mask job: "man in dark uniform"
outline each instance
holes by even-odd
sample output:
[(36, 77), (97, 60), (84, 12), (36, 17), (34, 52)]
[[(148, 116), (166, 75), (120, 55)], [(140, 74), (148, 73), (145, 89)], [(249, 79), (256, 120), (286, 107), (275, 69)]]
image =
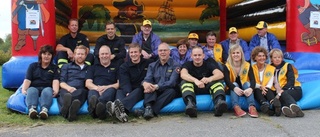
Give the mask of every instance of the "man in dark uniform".
[(78, 32), (78, 19), (73, 19), (75, 18), (69, 20), (68, 30), (71, 32), (61, 37), (58, 43), (56, 48), (58, 61), (58, 67), (60, 68), (63, 66), (62, 65), (74, 60), (74, 54), (73, 52), (76, 47), (76, 46), (83, 45), (86, 47), (87, 47), (87, 52), (88, 54), (85, 60), (85, 63), (89, 65), (90, 65), (93, 63), (94, 59), (93, 55), (90, 53), (89, 52), (89, 42), (87, 36), (83, 34)]
[(161, 43), (158, 48), (158, 53), (159, 58), (157, 61), (150, 64), (145, 78), (142, 83), (144, 90), (145, 95), (144, 96), (144, 104), (145, 110), (143, 116), (144, 118), (148, 120), (152, 118), (159, 113), (161, 109), (172, 101), (177, 93), (176, 92), (175, 88), (177, 85), (179, 77), (179, 69), (180, 71), (179, 63), (175, 62), (171, 57), (170, 59), (170, 49), (168, 44), (166, 43)]
[(210, 94), (214, 103), (215, 116), (221, 116), (227, 109), (227, 105), (225, 99), (225, 95), (224, 88), (223, 84), (219, 80), (223, 79), (223, 73), (214, 64), (209, 61), (204, 61), (205, 56), (202, 47), (193, 47), (191, 57), (193, 61), (186, 62), (182, 67), (181, 74), (182, 81), (181, 82), (181, 90), (183, 99), (186, 105), (185, 113), (191, 117), (197, 117), (196, 98), (196, 94)]
[(60, 96), (58, 100), (61, 107), (60, 112), (63, 117), (68, 119), (70, 121), (74, 121), (77, 117), (77, 113), (82, 105), (86, 100), (87, 93), (87, 89), (85, 87), (85, 78), (87, 71), (88, 65), (84, 63), (86, 57), (88, 53), (87, 51), (88, 51), (86, 47), (82, 45), (76, 47), (74, 51), (75, 55), (74, 56), (74, 62), (69, 63), (62, 66), (61, 70), (60, 81), (60, 89), (59, 94)]
[[(118, 69), (119, 67), (117, 63), (111, 62), (111, 52), (109, 46), (102, 46), (99, 50), (99, 57), (100, 63), (95, 64), (89, 68), (86, 77), (86, 86), (89, 90), (88, 95), (89, 105), (88, 110), (90, 114), (93, 118), (97, 117), (102, 120), (107, 118), (107, 116), (111, 117), (114, 111), (117, 118), (122, 122), (127, 122), (127, 116), (125, 112), (124, 108), (120, 100), (115, 100), (116, 92), (119, 86), (118, 77)], [(112, 101), (114, 101), (114, 110), (112, 110)]]
[(110, 59), (114, 62), (118, 63), (120, 66), (124, 61), (124, 59), (126, 56), (125, 41), (121, 38), (116, 35), (116, 28), (114, 23), (112, 22), (107, 22), (106, 24), (106, 28), (105, 30), (107, 34), (105, 34), (101, 36), (97, 39), (95, 49), (94, 48), (95, 63), (99, 63), (99, 50), (102, 45), (108, 45), (111, 51), (111, 55)]
[(119, 71), (119, 80), (120, 88), (117, 92), (117, 99), (120, 99), (128, 113), (130, 111), (135, 104), (139, 101), (143, 99), (143, 88), (141, 85), (141, 83), (145, 77), (147, 72), (148, 66), (152, 61), (152, 60), (142, 58), (141, 56), (141, 52), (142, 50), (139, 44), (135, 43), (133, 43), (129, 45), (129, 47), (128, 51), (129, 51), (130, 60), (129, 60), (121, 65)]

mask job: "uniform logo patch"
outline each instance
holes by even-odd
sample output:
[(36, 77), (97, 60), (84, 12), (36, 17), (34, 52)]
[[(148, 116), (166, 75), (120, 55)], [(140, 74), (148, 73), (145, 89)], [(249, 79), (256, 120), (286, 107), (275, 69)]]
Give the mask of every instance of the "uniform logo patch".
[(181, 69), (182, 68), (178, 67), (174, 70), (178, 73), (180, 73)]
[(271, 77), (272, 75), (270, 71), (269, 71), (267, 72), (266, 72), (265, 76), (267, 77)]
[(110, 68), (110, 70), (115, 70), (115, 68)]
[(169, 69), (169, 70), (166, 71), (170, 73), (174, 70)]
[(247, 74), (248, 72), (247, 68), (246, 70), (245, 68), (242, 72), (243, 75)]
[(54, 73), (53, 70), (48, 70), (48, 73)]

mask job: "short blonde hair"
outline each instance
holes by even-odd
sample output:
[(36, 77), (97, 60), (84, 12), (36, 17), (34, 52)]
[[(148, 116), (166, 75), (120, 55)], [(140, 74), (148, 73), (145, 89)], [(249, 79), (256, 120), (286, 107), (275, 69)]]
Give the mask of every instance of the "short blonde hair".
[(270, 57), (271, 59), (274, 54), (280, 55), (283, 59), (283, 52), (279, 49), (272, 49), (270, 52)]

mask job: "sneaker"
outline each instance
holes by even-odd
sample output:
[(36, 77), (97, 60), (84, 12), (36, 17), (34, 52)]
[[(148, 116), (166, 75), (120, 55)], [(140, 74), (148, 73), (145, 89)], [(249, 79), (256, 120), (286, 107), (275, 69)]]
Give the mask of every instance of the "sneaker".
[(217, 105), (216, 103), (215, 111), (214, 115), (217, 116), (222, 116), (225, 111), (226, 113), (227, 109), (227, 105), (226, 101), (220, 99), (220, 101), (219, 99)]
[(246, 112), (241, 109), (240, 106), (236, 105), (234, 107), (234, 112), (236, 117), (242, 117), (246, 115)]
[(258, 117), (258, 113), (255, 106), (250, 106), (249, 109), (249, 116), (251, 116), (253, 118), (257, 118)]
[(90, 115), (94, 118), (98, 117), (97, 116), (95, 112), (96, 107), (97, 103), (97, 97), (94, 95), (90, 97), (88, 105), (88, 109), (89, 115)]
[(71, 122), (77, 119), (77, 113), (79, 110), (81, 106), (79, 105), (81, 105), (79, 100), (77, 99), (73, 101), (69, 109), (68, 119), (70, 123)]
[(34, 107), (31, 107), (29, 110), (29, 114), (28, 114), (31, 119), (35, 119), (39, 117), (37, 117), (37, 112)]
[(291, 104), (290, 106), (290, 110), (295, 113), (296, 113), (296, 116), (299, 117), (303, 117), (304, 115), (304, 114), (298, 105), (294, 104)]
[(63, 102), (60, 112), (63, 117), (66, 118), (68, 117), (68, 112), (71, 104), (72, 96), (70, 93), (65, 93), (67, 94), (64, 94), (63, 98)]
[(109, 100), (106, 104), (106, 111), (107, 117), (112, 117), (114, 110), (114, 106), (112, 102), (110, 101)]
[(279, 99), (278, 98), (274, 98), (272, 103), (275, 110), (275, 114), (276, 116), (280, 116), (281, 114), (281, 103)]
[(283, 107), (282, 108), (282, 112), (286, 117), (290, 117), (291, 118), (296, 117), (296, 114), (292, 112), (290, 108), (286, 106), (285, 106)]
[(98, 104), (97, 102), (96, 109), (96, 116), (101, 120), (107, 119), (106, 118), (106, 107), (104, 103), (100, 102)]
[(48, 118), (48, 109), (44, 107), (42, 107), (42, 109), (40, 113), (39, 112), (40, 118), (40, 119), (45, 120)]
[(125, 109), (122, 103), (119, 99), (116, 99), (114, 103), (114, 112), (117, 119), (122, 122), (126, 122), (128, 121), (128, 117), (126, 113), (125, 114)]

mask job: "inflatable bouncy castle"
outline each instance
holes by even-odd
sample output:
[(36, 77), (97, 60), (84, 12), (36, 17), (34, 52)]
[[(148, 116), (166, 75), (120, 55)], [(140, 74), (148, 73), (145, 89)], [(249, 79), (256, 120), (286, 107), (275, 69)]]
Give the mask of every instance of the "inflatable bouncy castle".
[[(316, 85), (320, 82), (320, 65), (319, 61), (320, 57), (320, 2), (313, 0), (303, 0), (299, 1), (285, 0), (214, 0), (210, 1), (198, 0), (187, 0), (183, 1), (173, 0), (95, 0), (88, 1), (84, 0), (57, 0), (53, 1), (45, 0), (44, 3), (37, 3), (32, 0), (12, 0), (12, 50), (13, 56), (2, 68), (2, 84), (4, 88), (18, 88), (15, 94), (10, 97), (7, 104), (7, 108), (24, 113), (28, 111), (24, 101), (25, 97), (21, 92), (21, 85), (25, 76), (26, 71), (30, 63), (37, 61), (37, 54), (41, 45), (48, 44), (56, 47), (56, 42), (60, 37), (68, 32), (67, 26), (69, 18), (79, 18), (79, 24), (81, 32), (87, 35), (89, 39), (91, 47), (94, 48), (95, 39), (104, 34), (104, 22), (111, 20), (115, 22), (118, 30), (116, 34), (125, 39), (126, 43), (130, 43), (133, 35), (139, 31), (142, 20), (147, 19), (151, 20), (153, 24), (153, 31), (160, 36), (161, 40), (170, 43), (176, 43), (177, 40), (187, 37), (188, 33), (195, 32), (200, 36), (200, 42), (205, 43), (205, 33), (212, 30), (218, 34), (217, 38), (221, 41), (225, 39), (228, 27), (237, 27), (240, 37), (248, 42), (256, 32), (255, 26), (261, 19), (269, 23), (268, 31), (276, 35), (289, 62), (293, 64), (299, 71), (299, 76), (298, 80), (302, 83), (303, 93), (303, 97), (297, 104), (303, 109), (314, 109), (320, 107), (320, 94), (317, 94), (320, 90)], [(181, 98), (177, 98), (167, 106), (163, 108), (161, 112), (165, 113), (174, 112), (184, 112), (185, 106)], [(209, 95), (199, 95), (197, 105), (199, 111), (209, 111), (213, 109), (213, 104)], [(59, 114), (59, 108), (55, 98), (49, 112), (50, 115)], [(82, 107), (79, 113), (87, 114), (87, 104), (85, 103)], [(133, 110), (142, 107), (142, 100), (133, 107)], [(245, 110), (247, 105), (242, 97), (241, 105)], [(228, 107), (231, 107), (230, 97), (227, 96)]]

